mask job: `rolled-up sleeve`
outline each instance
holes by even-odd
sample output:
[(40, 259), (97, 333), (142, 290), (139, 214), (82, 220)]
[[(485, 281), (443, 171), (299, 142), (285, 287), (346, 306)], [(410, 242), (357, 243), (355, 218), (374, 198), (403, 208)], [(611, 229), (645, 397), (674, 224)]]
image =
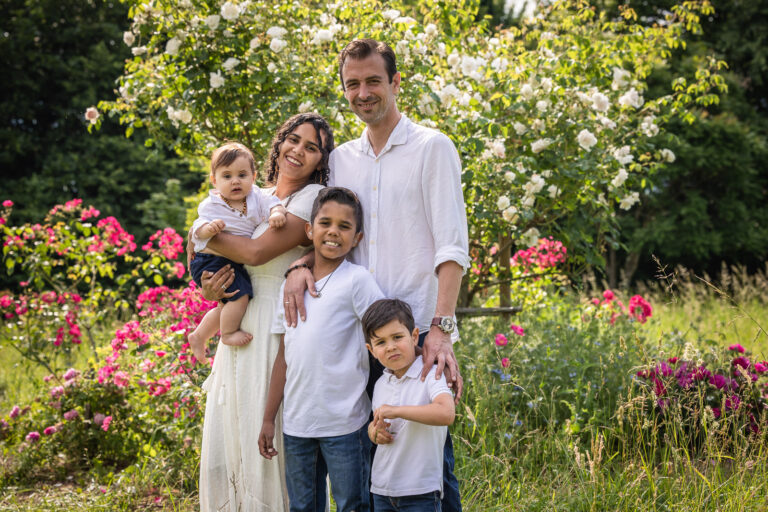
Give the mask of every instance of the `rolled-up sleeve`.
[(434, 266), (435, 271), (444, 262), (453, 261), (460, 265), (465, 273), (469, 266), (467, 217), (461, 184), (461, 165), (458, 153), (450, 139), (443, 134), (439, 134), (430, 140), (424, 159), (425, 164), (422, 175), (423, 197), (427, 219), (435, 247)]

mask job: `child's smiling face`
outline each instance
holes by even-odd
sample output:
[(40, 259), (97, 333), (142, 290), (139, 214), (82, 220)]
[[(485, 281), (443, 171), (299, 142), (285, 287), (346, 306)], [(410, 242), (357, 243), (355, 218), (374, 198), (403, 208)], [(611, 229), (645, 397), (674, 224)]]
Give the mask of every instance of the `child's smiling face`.
[(394, 319), (375, 331), (367, 343), (367, 347), (374, 357), (384, 366), (393, 372), (397, 378), (401, 378), (416, 358), (415, 349), (418, 343), (418, 327), (411, 332), (398, 319)]
[(314, 243), (316, 259), (320, 258), (330, 261), (337, 261), (344, 258), (359, 242), (362, 237), (362, 233), (357, 231), (354, 207), (331, 200), (323, 204), (318, 211), (311, 226), (307, 223), (307, 235)]

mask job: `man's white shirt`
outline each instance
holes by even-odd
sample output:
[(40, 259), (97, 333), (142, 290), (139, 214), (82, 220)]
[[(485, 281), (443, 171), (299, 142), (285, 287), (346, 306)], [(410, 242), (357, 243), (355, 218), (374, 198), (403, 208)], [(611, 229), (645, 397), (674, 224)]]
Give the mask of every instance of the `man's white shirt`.
[(386, 296), (401, 299), (412, 307), (417, 326), (423, 331), (428, 329), (436, 307), (438, 283), (435, 271), (442, 262), (455, 261), (465, 270), (469, 267), (467, 221), (461, 185), (461, 165), (457, 151), (448, 137), (438, 131), (415, 124), (403, 115), (379, 155), (375, 155), (369, 141), (367, 127), (359, 139), (352, 140), (336, 148), (330, 155), (330, 185), (349, 188), (359, 196), (364, 212), (364, 238), (349, 257), (353, 262), (366, 268), (375, 279)]

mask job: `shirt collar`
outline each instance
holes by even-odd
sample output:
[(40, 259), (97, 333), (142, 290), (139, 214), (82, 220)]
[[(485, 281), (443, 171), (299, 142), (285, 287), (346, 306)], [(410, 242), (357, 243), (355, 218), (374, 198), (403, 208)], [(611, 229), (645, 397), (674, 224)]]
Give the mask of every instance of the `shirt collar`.
[[(378, 156), (380, 156), (387, 152), (392, 146), (401, 145), (407, 143), (408, 133), (411, 122), (403, 113), (397, 124), (390, 135), (388, 140), (384, 147)], [(359, 140), (359, 150), (363, 153), (374, 156), (368, 136), (368, 128), (366, 126)]]
[[(424, 366), (422, 356), (418, 355), (401, 379), (408, 378), (412, 379), (416, 379), (420, 378), (420, 375)], [(391, 370), (385, 368), (384, 372), (388, 377), (389, 381), (391, 382), (399, 380)]]

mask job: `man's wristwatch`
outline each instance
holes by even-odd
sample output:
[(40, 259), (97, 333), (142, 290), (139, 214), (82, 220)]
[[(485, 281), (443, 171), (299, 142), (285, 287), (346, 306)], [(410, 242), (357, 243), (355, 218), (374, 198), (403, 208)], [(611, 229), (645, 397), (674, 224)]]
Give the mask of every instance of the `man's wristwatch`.
[(455, 322), (452, 316), (437, 316), (432, 319), (431, 326), (436, 326), (440, 328), (444, 333), (452, 333), (455, 327)]

